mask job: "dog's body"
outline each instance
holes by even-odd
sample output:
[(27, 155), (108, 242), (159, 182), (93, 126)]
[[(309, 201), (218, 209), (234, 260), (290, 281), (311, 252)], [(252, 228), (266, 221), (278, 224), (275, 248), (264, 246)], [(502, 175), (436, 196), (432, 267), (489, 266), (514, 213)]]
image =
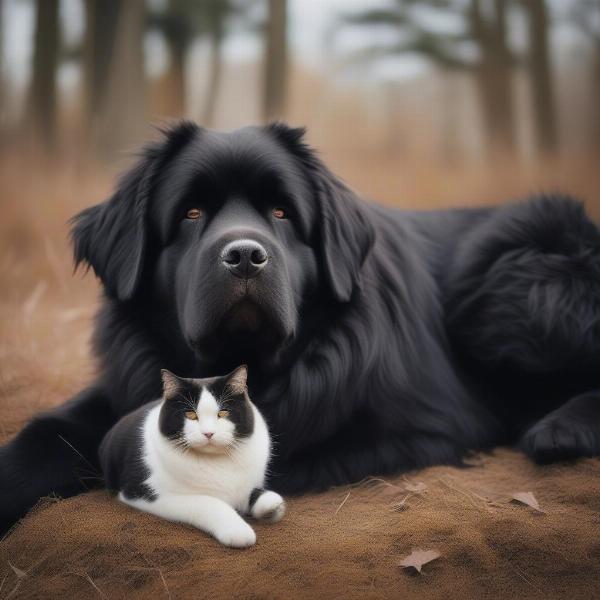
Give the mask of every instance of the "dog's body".
[(184, 124), (167, 135), (166, 142), (150, 147), (110, 201), (79, 214), (74, 230), (76, 260), (90, 263), (102, 281), (107, 295), (96, 326), (95, 345), (103, 366), (98, 382), (69, 403), (29, 424), (11, 443), (0, 450), (0, 518), (5, 526), (23, 514), (39, 497), (52, 491), (67, 496), (85, 488), (83, 475), (96, 460), (97, 445), (108, 428), (120, 416), (161, 395), (160, 368), (167, 368), (192, 378), (221, 374), (243, 361), (250, 365), (249, 391), (269, 423), (276, 444), (271, 485), (284, 493), (318, 489), (375, 475), (440, 463), (460, 464), (469, 450), (516, 442), (538, 462), (600, 454), (600, 232), (575, 201), (564, 197), (542, 197), (497, 208), (420, 213), (395, 210), (363, 202), (342, 185), (301, 141), (301, 132), (280, 125), (219, 134)]

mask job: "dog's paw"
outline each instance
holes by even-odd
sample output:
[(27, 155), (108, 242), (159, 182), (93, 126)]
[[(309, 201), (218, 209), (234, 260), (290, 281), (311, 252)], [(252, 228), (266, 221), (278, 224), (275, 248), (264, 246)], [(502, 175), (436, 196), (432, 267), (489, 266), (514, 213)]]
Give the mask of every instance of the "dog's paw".
[(244, 521), (240, 519), (240, 522), (224, 525), (215, 532), (214, 537), (223, 545), (234, 548), (245, 548), (254, 545), (256, 542), (256, 535), (253, 529)]
[(557, 416), (550, 415), (530, 428), (523, 436), (519, 444), (522, 450), (536, 462), (542, 464), (566, 460), (573, 460), (580, 457), (595, 455), (595, 436), (591, 427), (581, 422)]
[(286, 508), (284, 499), (277, 493), (272, 491), (266, 491), (260, 495), (260, 496), (253, 505), (251, 513), (254, 518), (274, 523), (280, 520), (284, 516)]

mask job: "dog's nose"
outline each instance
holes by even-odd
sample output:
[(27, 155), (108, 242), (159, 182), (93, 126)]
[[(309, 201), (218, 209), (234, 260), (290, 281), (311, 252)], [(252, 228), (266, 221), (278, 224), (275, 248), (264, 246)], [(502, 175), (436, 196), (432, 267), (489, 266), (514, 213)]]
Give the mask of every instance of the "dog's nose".
[(253, 240), (246, 239), (230, 242), (224, 247), (221, 253), (221, 259), (223, 264), (233, 275), (243, 278), (252, 278), (257, 276), (266, 265), (268, 261), (268, 256), (264, 246)]

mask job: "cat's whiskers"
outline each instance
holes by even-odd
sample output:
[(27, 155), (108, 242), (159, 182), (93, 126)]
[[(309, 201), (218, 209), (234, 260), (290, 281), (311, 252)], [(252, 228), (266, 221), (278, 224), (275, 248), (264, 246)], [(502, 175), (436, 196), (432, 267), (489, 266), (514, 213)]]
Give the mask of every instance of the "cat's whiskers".
[(174, 440), (172, 440), (175, 448), (185, 453), (191, 449), (190, 444), (182, 437), (181, 437)]

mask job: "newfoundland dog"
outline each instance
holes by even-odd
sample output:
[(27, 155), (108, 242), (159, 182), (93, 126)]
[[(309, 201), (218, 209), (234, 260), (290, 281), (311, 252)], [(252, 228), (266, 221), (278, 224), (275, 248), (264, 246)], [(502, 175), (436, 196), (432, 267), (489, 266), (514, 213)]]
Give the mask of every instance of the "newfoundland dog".
[(302, 139), (303, 131), (280, 124), (219, 133), (184, 122), (166, 132), (163, 140), (145, 148), (139, 162), (124, 176), (112, 198), (77, 215), (72, 223), (75, 261), (92, 267), (104, 286), (104, 302), (95, 327), (95, 348), (102, 364), (98, 380), (68, 403), (31, 421), (0, 453), (0, 522), (5, 528), (47, 493), (69, 496), (86, 488), (101, 438), (116, 419), (160, 395), (162, 367), (189, 378), (224, 374), (243, 362), (249, 364), (249, 392), (269, 422), (277, 446), (270, 486), (287, 494), (435, 464), (460, 464), (469, 451), (499, 444), (517, 444), (538, 463), (600, 454), (600, 232), (577, 201), (562, 196), (543, 196), (496, 208), (422, 212), (404, 211), (364, 202), (333, 175)]

